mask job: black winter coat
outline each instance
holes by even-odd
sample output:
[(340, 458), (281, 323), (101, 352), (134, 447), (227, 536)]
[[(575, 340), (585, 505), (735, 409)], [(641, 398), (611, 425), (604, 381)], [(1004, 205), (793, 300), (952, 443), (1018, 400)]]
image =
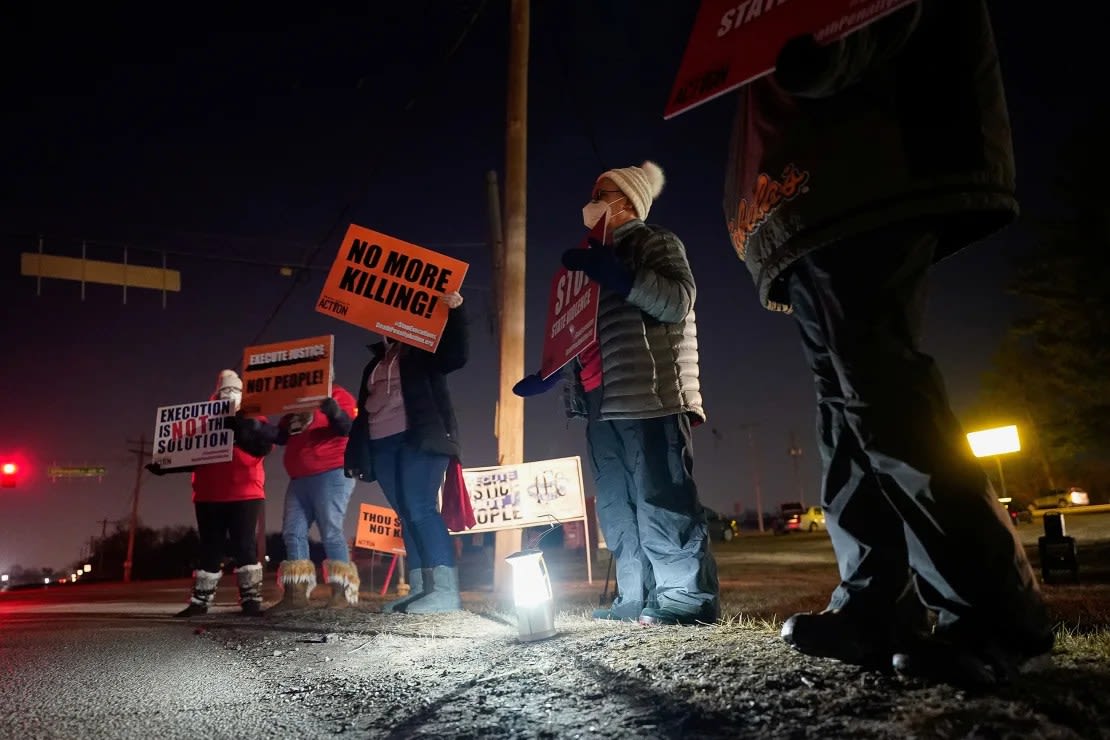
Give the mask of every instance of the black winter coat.
[[(407, 345), (402, 347), (397, 361), (407, 420), (406, 440), (422, 451), (460, 457), (457, 423), (446, 381), (446, 374), (465, 366), (468, 358), (468, 329), (464, 305), (450, 311), (439, 346), (434, 353)], [(373, 357), (364, 369), (358, 393), (358, 414), (353, 423), (346, 448), (344, 465), (346, 476), (365, 481), (374, 481), (372, 449), (373, 441), (369, 438), (368, 417), (364, 410), (368, 393), (367, 384), (373, 370), (385, 355), (385, 343), (379, 342), (369, 346)]]
[(763, 305), (773, 310), (787, 310), (784, 277), (792, 264), (814, 250), (899, 222), (919, 220), (939, 234), (938, 260), (1014, 221), (1017, 215), (1011, 134), (998, 57), (985, 0), (921, 0), (825, 47), (788, 45), (781, 54), (776, 72), (747, 85), (740, 91), (725, 189), (724, 209), (734, 249), (750, 270)]

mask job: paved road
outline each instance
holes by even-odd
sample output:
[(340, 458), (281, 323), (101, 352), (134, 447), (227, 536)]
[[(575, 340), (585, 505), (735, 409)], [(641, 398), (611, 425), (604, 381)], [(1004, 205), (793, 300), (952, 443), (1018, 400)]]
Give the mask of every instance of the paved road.
[[(195, 738), (295, 736), (298, 716), (280, 717), (282, 732), (277, 734), (277, 720), (270, 708), (271, 697), (253, 677), (252, 671), (230, 652), (189, 625), (159, 617), (124, 617), (68, 616), (58, 613), (57, 605), (44, 604), (45, 610), (26, 604), (22, 611), (0, 615), (0, 673), (3, 685), (1, 738)], [(109, 609), (116, 612), (134, 607), (127, 602), (118, 602)], [(312, 736), (312, 726), (304, 724), (302, 737)]]

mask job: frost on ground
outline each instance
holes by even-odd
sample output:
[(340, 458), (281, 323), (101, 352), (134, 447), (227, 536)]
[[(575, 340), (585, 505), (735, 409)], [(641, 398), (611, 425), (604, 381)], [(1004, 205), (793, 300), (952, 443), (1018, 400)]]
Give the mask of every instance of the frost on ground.
[[(1105, 632), (1063, 634), (1053, 667), (988, 695), (972, 695), (946, 686), (933, 686), (800, 655), (779, 641), (774, 609), (758, 618), (736, 616), (751, 610), (750, 597), (726, 604), (726, 623), (699, 627), (657, 627), (595, 622), (587, 614), (596, 593), (568, 588), (561, 598), (556, 637), (540, 642), (519, 642), (513, 613), (500, 610), (488, 594), (467, 594), (466, 612), (426, 616), (381, 614), (379, 597), (342, 612), (318, 608), (257, 621), (212, 616), (200, 634), (240, 653), (270, 689), (275, 716), (291, 713), (313, 717), (321, 737), (526, 737), (549, 738), (604, 737), (655, 738), (881, 737), (1070, 738), (1110, 737), (1110, 640)], [(1105, 608), (1110, 596), (1103, 587), (1097, 594)], [(805, 591), (794, 589), (791, 598), (805, 600)]]

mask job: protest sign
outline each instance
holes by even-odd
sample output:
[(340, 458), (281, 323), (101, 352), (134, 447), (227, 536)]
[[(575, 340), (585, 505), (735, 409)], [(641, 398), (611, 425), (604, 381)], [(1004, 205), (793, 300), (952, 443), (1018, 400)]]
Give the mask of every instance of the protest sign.
[[(540, 367), (540, 374), (543, 379), (549, 378), (596, 340), (596, 328), (600, 294), (600, 286), (581, 271), (572, 272), (561, 266), (552, 280)], [(604, 241), (607, 216), (595, 226), (581, 244), (582, 248), (588, 248), (589, 240)]]
[(242, 379), (245, 386), (240, 409), (247, 415), (270, 415), (281, 416), (291, 412), (316, 410), (322, 400), (330, 396), (332, 389), (332, 361), (335, 337), (328, 335), (248, 347), (244, 350)]
[(811, 34), (819, 44), (831, 43), (908, 4), (914, 0), (702, 0), (672, 91), (664, 112), (664, 118), (669, 119), (774, 71), (779, 52), (790, 38)]
[(586, 517), (580, 459), (576, 456), (511, 465), (464, 469), (463, 473), (477, 523), (468, 533), (533, 526)]
[(356, 547), (390, 554), (405, 555), (406, 553), (401, 534), (401, 520), (391, 508), (362, 503), (360, 507), (355, 543)]
[(431, 352), (437, 348), (450, 310), (441, 299), (443, 294), (459, 290), (469, 265), (433, 251), (351, 223), (316, 304), (316, 311)]
[(163, 468), (174, 468), (231, 461), (233, 457), (234, 433), (225, 426), (225, 418), (236, 414), (231, 400), (223, 399), (159, 407), (157, 410), (151, 461)]
[[(463, 469), (463, 476), (470, 495), (476, 523), (466, 534), (556, 524), (580, 520), (585, 521), (587, 517), (580, 458), (575, 456), (519, 464)], [(588, 557), (590, 532), (586, 526), (587, 578), (592, 584), (592, 565)]]

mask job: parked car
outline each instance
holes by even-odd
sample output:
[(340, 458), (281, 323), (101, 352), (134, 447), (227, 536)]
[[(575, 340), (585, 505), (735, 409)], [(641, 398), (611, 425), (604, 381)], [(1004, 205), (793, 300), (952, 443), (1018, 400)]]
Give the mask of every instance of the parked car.
[(826, 529), (825, 522), (825, 514), (823, 510), (820, 506), (811, 506), (801, 515), (799, 524), (801, 529), (809, 532), (822, 531)]
[(1007, 512), (1012, 522), (1016, 527), (1020, 522), (1031, 523), (1033, 519), (1032, 514), (1030, 510), (1021, 508), (1009, 497), (998, 499), (1000, 503)]
[(1076, 487), (1071, 487), (1067, 489), (1057, 489), (1050, 491), (1045, 495), (1035, 498), (1029, 509), (1047, 509), (1089, 505), (1089, 494), (1083, 489)]
[(709, 532), (710, 541), (722, 541), (727, 542), (739, 535), (739, 528), (736, 520), (722, 515), (714, 510), (705, 507), (705, 511)]
[(785, 503), (780, 506), (780, 514), (775, 531), (780, 534), (785, 534), (791, 532), (802, 531), (802, 518), (807, 510), (800, 503), (794, 502)]

